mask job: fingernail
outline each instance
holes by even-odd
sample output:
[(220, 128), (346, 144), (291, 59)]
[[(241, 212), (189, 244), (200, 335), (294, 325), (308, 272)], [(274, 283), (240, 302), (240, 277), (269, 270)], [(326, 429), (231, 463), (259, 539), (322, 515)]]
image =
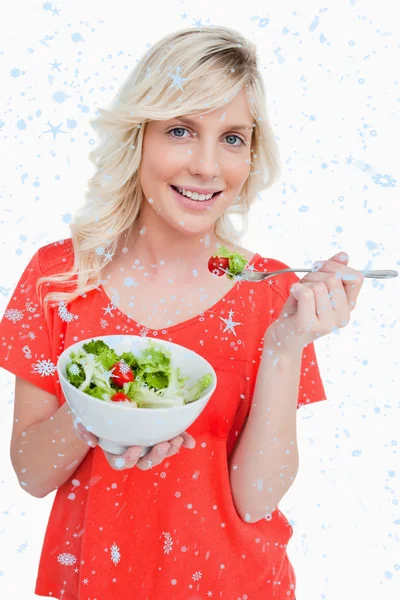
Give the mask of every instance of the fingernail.
[(313, 268), (320, 268), (327, 263), (325, 262), (327, 261), (317, 261), (312, 264)]
[(83, 440), (91, 447), (95, 446), (94, 445), (93, 441), (91, 439), (87, 434), (83, 434)]

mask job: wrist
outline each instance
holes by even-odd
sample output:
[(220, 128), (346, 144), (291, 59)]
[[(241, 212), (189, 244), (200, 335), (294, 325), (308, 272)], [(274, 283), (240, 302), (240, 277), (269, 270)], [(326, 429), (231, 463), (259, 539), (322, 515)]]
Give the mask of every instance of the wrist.
[(274, 358), (286, 359), (290, 361), (296, 361), (301, 360), (303, 353), (304, 347), (298, 347), (295, 343), (291, 344), (290, 341), (283, 346), (276, 338), (273, 327), (271, 325), (265, 332), (263, 340), (264, 344), (263, 349), (263, 354), (267, 354)]

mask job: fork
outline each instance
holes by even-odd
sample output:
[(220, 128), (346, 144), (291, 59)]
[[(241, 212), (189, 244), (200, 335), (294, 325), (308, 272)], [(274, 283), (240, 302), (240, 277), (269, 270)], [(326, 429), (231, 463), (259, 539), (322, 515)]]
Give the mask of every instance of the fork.
[[(289, 268), (289, 269), (278, 270), (270, 272), (263, 272), (246, 270), (234, 276), (236, 279), (253, 282), (258, 282), (271, 277), (282, 273), (295, 272), (302, 272), (306, 273), (317, 272), (316, 269), (307, 269), (297, 268), (293, 269)], [(394, 270), (363, 270), (365, 271), (360, 271), (364, 277), (380, 279), (386, 279), (393, 278), (398, 276), (398, 272)], [(229, 273), (229, 271), (220, 267), (225, 273)]]

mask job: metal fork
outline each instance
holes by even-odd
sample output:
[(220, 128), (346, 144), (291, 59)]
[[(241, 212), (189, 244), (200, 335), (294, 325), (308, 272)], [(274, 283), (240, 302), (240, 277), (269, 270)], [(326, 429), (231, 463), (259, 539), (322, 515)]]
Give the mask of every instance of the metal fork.
[[(297, 273), (302, 272), (306, 273), (317, 272), (317, 269), (306, 269), (298, 268), (292, 269), (288, 269), (278, 270), (270, 272), (263, 272), (247, 270), (243, 271), (234, 277), (241, 280), (252, 282), (258, 282), (271, 277), (282, 273), (293, 272)], [(363, 270), (365, 271), (360, 271), (365, 278), (386, 279), (393, 278), (398, 276), (398, 272), (394, 270)], [(225, 273), (229, 273), (229, 271), (220, 267)]]

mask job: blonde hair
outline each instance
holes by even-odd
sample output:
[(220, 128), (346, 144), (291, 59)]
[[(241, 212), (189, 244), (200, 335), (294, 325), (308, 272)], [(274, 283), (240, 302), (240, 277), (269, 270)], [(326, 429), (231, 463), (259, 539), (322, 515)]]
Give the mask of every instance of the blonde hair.
[[(215, 222), (215, 236), (225, 243), (232, 243), (246, 232), (248, 211), (260, 192), (270, 187), (277, 179), (280, 169), (278, 148), (267, 115), (265, 89), (257, 65), (256, 47), (236, 31), (225, 27), (204, 27), (200, 29), (188, 28), (166, 35), (143, 56), (121, 87), (108, 110), (98, 109), (99, 118), (89, 121), (100, 135), (101, 143), (88, 156), (98, 170), (89, 181), (85, 204), (77, 210), (70, 225), (74, 254), (72, 270), (38, 278), (37, 285), (56, 283), (62, 286), (74, 285), (74, 290), (69, 292), (51, 291), (45, 297), (45, 311), (61, 302), (64, 306), (79, 296), (98, 287), (101, 281), (97, 276), (115, 253), (119, 238), (126, 229), (129, 236), (133, 224), (140, 214), (142, 195), (140, 180), (140, 169), (142, 146), (147, 120), (168, 120), (181, 115), (202, 114), (224, 106), (244, 87), (249, 100), (249, 109), (256, 123), (253, 133), (251, 150), (252, 154), (251, 171), (237, 199)], [(229, 216), (234, 213), (243, 216), (243, 227), (240, 233), (235, 230)], [(178, 84), (171, 79), (177, 75), (184, 79)]]

